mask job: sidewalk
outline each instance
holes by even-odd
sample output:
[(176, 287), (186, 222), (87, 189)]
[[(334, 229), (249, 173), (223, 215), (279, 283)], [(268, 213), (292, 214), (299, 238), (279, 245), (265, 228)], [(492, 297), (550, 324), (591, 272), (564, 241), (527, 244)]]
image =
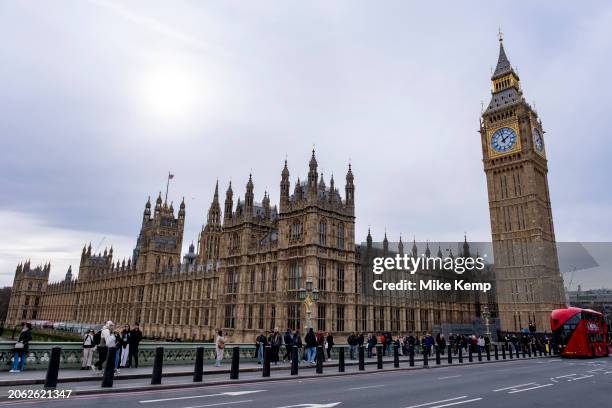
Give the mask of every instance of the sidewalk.
[[(19, 373), (0, 372), (0, 387), (5, 386), (45, 384), (46, 370), (27, 370)], [(77, 369), (59, 369), (58, 383), (91, 381), (102, 377), (101, 373), (94, 374), (91, 370), (86, 371)], [(150, 378), (152, 373), (152, 366), (120, 369), (120, 373), (115, 375), (115, 380), (124, 380)], [(163, 377), (169, 377), (192, 376), (194, 371), (194, 365), (179, 365), (169, 364), (163, 366)], [(207, 376), (218, 375), (224, 375), (229, 378), (231, 361), (224, 361), (222, 367), (216, 367), (210, 362), (205, 362), (203, 375)], [(240, 363), (240, 373), (261, 372), (262, 366), (253, 362)], [(290, 362), (279, 362), (278, 365), (270, 364), (271, 371), (290, 371), (291, 366)], [(338, 360), (332, 360), (324, 363), (324, 367), (331, 368), (338, 366)], [(393, 367), (393, 357), (383, 357), (384, 365)], [(357, 361), (346, 359), (345, 364), (346, 368), (359, 365)], [(376, 365), (376, 358), (365, 358), (365, 365)], [(306, 369), (315, 366), (301, 361), (299, 369)], [(408, 357), (400, 356), (400, 362), (406, 365), (409, 361)], [(423, 361), (421, 356), (415, 358), (415, 362)], [(435, 364), (435, 358), (430, 360), (430, 364)]]
[[(422, 360), (415, 360), (415, 367), (409, 367), (408, 360), (400, 359), (400, 368), (394, 368), (392, 358), (384, 360), (383, 369), (377, 369), (375, 358), (366, 360), (365, 371), (359, 371), (357, 364), (347, 364), (344, 373), (338, 373), (337, 364), (324, 365), (323, 374), (317, 374), (315, 366), (305, 365), (300, 365), (298, 376), (290, 376), (289, 364), (280, 365), (272, 368), (270, 377), (262, 377), (261, 370), (241, 369), (239, 380), (229, 380), (229, 370), (223, 367), (219, 369), (212, 369), (215, 367), (205, 367), (205, 376), (202, 382), (192, 382), (193, 372), (182, 374), (178, 371), (173, 371), (173, 376), (164, 376), (161, 385), (150, 385), (151, 372), (131, 378), (121, 374), (116, 377), (112, 388), (101, 388), (102, 375), (93, 375), (73, 378), (69, 381), (64, 381), (58, 384), (57, 390), (71, 390), (73, 394), (80, 395), (134, 391), (142, 391), (156, 389), (169, 389), (198, 387), (219, 385), (274, 381), (296, 379), (305, 379), (351, 375), (382, 373), (396, 371), (424, 370)], [(548, 357), (531, 357), (533, 358), (497, 360), (486, 361), (485, 357), (481, 363), (476, 359), (470, 363), (466, 358), (462, 364), (458, 363), (457, 359), (453, 359), (453, 364), (448, 364), (446, 359), (442, 359), (440, 365), (435, 365), (435, 358), (429, 361), (429, 369), (449, 367), (470, 366), (486, 364), (518, 362)], [(0, 382), (0, 400), (6, 399), (8, 394), (9, 390), (19, 390), (42, 389), (42, 382), (35, 387), (25, 384), (8, 386)]]

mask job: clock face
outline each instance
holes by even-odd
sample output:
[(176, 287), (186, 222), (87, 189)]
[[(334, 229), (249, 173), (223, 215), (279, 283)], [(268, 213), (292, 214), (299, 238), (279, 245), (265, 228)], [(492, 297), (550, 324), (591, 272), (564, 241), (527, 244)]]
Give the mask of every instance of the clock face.
[(533, 137), (533, 141), (535, 148), (538, 152), (542, 152), (543, 150), (543, 139), (541, 133), (537, 128), (533, 128), (532, 133)]
[(491, 139), (491, 147), (496, 151), (500, 153), (504, 153), (509, 151), (513, 148), (516, 143), (517, 139), (516, 133), (510, 128), (505, 127), (496, 131), (493, 135)]

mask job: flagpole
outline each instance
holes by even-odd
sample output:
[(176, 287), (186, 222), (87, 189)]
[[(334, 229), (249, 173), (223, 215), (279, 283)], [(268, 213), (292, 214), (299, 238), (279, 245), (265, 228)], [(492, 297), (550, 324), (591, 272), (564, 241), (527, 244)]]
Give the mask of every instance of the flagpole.
[(165, 202), (163, 203), (167, 204), (167, 199), (169, 186), (170, 176), (171, 173), (169, 171), (168, 173), (167, 186), (165, 196)]

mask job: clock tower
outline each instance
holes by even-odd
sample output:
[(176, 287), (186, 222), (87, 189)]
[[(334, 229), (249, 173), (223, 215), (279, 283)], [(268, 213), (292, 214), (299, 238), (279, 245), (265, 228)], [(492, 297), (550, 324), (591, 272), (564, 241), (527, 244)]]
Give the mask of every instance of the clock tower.
[(498, 62), (491, 78), (492, 86), (492, 95), (490, 103), (482, 115), (480, 127), (484, 170), (486, 174), (497, 287), (497, 295), (501, 328), (505, 331), (518, 331), (534, 323), (537, 331), (549, 331), (550, 311), (565, 306), (563, 281), (559, 269), (547, 176), (548, 170), (542, 124), (536, 112), (524, 99), (518, 75), (512, 67), (505, 53), (501, 32)]

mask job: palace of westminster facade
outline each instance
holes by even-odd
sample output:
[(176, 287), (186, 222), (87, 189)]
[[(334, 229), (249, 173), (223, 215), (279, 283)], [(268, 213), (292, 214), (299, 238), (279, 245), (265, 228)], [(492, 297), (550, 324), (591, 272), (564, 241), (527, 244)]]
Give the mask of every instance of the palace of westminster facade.
[[(545, 329), (551, 308), (562, 306), (564, 295), (556, 255), (537, 259), (525, 249), (535, 242), (554, 243), (545, 156), (542, 149), (541, 126), (536, 114), (524, 100), (517, 76), (509, 65), (500, 39), (500, 55), (493, 79), (492, 101), (480, 122), (496, 261), (494, 269), (477, 276), (467, 273), (461, 279), (494, 282), (494, 293), (470, 292), (439, 293), (432, 291), (422, 292), (372, 291), (372, 257), (405, 251), (402, 241), (391, 251), (385, 234), (382, 246), (374, 245), (369, 233), (364, 245), (355, 245), (355, 187), (351, 165), (346, 173), (343, 198), (332, 176), (328, 186), (319, 172), (314, 150), (311, 156), (307, 178), (291, 186), (287, 160), (281, 173), (279, 205), (272, 206), (267, 192), (259, 203), (254, 200), (254, 180), (249, 176), (243, 201), (235, 200), (231, 183), (227, 189), (222, 212), (218, 183), (196, 249), (193, 244), (181, 260), (186, 205), (181, 202), (178, 212), (159, 195), (153, 206), (149, 199), (145, 206), (140, 233), (131, 258), (120, 262), (113, 259), (113, 248), (94, 255), (90, 246), (83, 247), (77, 279), (69, 268), (64, 281), (48, 283), (50, 265), (32, 267), (29, 261), (17, 266), (6, 322), (10, 326), (26, 320), (45, 320), (100, 325), (110, 319), (118, 325), (139, 322), (146, 337), (209, 340), (219, 328), (225, 330), (233, 341), (251, 342), (261, 332), (278, 327), (304, 330), (308, 320), (304, 303), (299, 296), (300, 289), (311, 285), (319, 291), (319, 297), (309, 316), (315, 329), (335, 333), (341, 337), (353, 331), (419, 332), (470, 324), (480, 316), (483, 306), (487, 305), (493, 317), (499, 317), (502, 330), (517, 330), (533, 321)], [(452, 273), (430, 270), (417, 273), (420, 279), (455, 280)], [(512, 129), (518, 143), (501, 145), (510, 135), (497, 139), (496, 129)], [(469, 246), (465, 241), (460, 256), (469, 256)], [(531, 129), (540, 129), (538, 146)], [(414, 242), (409, 256), (419, 256)]]

